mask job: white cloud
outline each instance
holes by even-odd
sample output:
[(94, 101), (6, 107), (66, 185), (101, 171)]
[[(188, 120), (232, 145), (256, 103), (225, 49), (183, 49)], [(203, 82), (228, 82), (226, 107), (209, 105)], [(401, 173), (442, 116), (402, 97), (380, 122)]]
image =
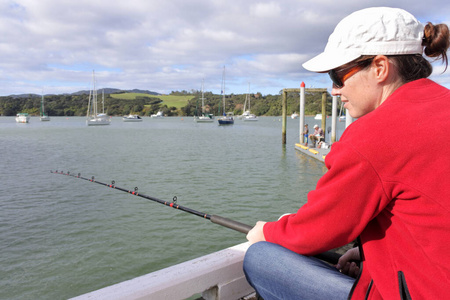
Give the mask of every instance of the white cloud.
[(280, 6), (278, 2), (270, 2), (268, 3), (257, 3), (253, 5), (250, 6), (249, 14), (255, 16), (258, 18), (269, 18), (280, 17), (281, 11), (282, 11)]
[[(268, 1), (254, 0), (241, 1), (237, 0), (126, 0), (95, 1), (81, 0), (7, 0), (0, 3), (0, 95), (24, 93), (41, 93), (43, 86), (48, 93), (68, 93), (89, 87), (92, 69), (96, 70), (99, 86), (127, 89), (140, 88), (165, 93), (175, 90), (185, 90), (198, 89), (204, 77), (206, 89), (218, 93), (220, 89), (221, 74), (223, 65), (227, 66), (228, 91), (235, 93), (245, 93), (250, 80), (253, 91), (275, 94), (284, 87), (298, 86), (299, 82), (304, 81), (309, 85), (328, 87), (330, 82), (325, 75), (308, 73), (300, 65), (309, 58), (323, 50), (329, 35), (338, 21), (351, 12), (369, 6), (392, 6), (389, 0), (340, 1), (322, 0), (315, 1), (289, 0)], [(448, 20), (450, 6), (445, 0), (430, 0), (424, 8), (423, 3), (400, 0), (395, 4), (412, 12), (422, 21), (444, 22)], [(433, 76), (448, 85), (447, 75), (438, 75)]]

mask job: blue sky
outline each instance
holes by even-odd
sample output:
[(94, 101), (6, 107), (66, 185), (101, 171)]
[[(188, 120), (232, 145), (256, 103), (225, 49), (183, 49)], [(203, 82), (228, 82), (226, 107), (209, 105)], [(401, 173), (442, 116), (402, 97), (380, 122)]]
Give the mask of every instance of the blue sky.
[[(330, 34), (341, 19), (355, 10), (372, 6), (394, 6), (393, 1), (361, 0), (317, 0), (313, 1), (291, 0), (258, 1), (254, 0), (101, 0), (15, 0), (0, 0), (0, 96), (25, 93), (48, 94), (70, 93), (91, 88), (92, 69), (96, 72), (97, 88), (142, 89), (163, 93), (185, 90), (200, 90), (203, 78), (205, 90), (220, 93), (223, 66), (226, 66), (226, 93), (246, 93), (250, 82), (250, 92), (266, 94), (278, 94), (281, 89), (298, 87), (302, 81), (309, 87), (330, 88), (331, 84), (327, 75), (310, 73), (301, 67), (302, 63), (322, 51)], [(447, 0), (437, 0), (421, 1), (401, 0), (395, 2), (395, 6), (406, 9), (423, 22), (444, 23), (450, 25), (450, 5)], [(436, 62), (432, 79), (450, 88), (449, 70), (442, 75), (443, 67)]]

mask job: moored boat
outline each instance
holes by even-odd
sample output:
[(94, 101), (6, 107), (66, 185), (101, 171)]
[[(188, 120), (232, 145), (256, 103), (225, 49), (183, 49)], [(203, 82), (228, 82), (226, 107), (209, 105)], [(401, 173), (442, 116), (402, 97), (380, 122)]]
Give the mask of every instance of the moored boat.
[(234, 124), (234, 114), (231, 112), (229, 112), (220, 118), (218, 120), (219, 125), (230, 125)]
[(140, 122), (144, 120), (138, 115), (135, 115), (131, 114), (127, 116), (125, 116), (122, 118), (124, 122)]
[(204, 95), (204, 85), (202, 80), (202, 99), (201, 97), (202, 103), (202, 111), (201, 115), (197, 115), (197, 112), (195, 117), (194, 115), (194, 121), (198, 123), (210, 123), (214, 121), (214, 115), (209, 113), (207, 113), (205, 112)]
[[(244, 104), (244, 112), (241, 117), (243, 121), (257, 121), (258, 119), (258, 117), (254, 114), (251, 113), (250, 94), (250, 84), (249, 82), (248, 89), (248, 90)], [(248, 104), (248, 111), (246, 108)]]
[(30, 117), (28, 113), (18, 113), (15, 118), (16, 122), (19, 123), (29, 123)]
[(164, 117), (164, 115), (162, 111), (158, 111), (157, 114), (153, 114), (152, 113), (151, 118), (160, 118)]
[(93, 70), (93, 89), (90, 91), (89, 98), (88, 106), (86, 123), (88, 126), (105, 125), (110, 125), (111, 121), (110, 117), (104, 113), (104, 93), (103, 96), (103, 101), (102, 99), (103, 107), (103, 111), (102, 113), (98, 113), (97, 98), (97, 93), (95, 81), (95, 73)]
[(218, 117), (218, 121), (219, 125), (230, 125), (234, 124), (234, 114), (231, 112), (225, 113), (225, 106), (226, 108), (225, 101), (225, 65), (223, 70), (222, 85), (222, 92), (223, 112), (223, 116), (219, 118)]
[(214, 115), (212, 114), (202, 114), (204, 115), (194, 117), (194, 121), (198, 123), (210, 123), (214, 121)]
[(206, 114), (196, 117), (194, 117), (194, 121), (198, 123), (210, 123), (214, 122), (214, 115), (212, 114)]
[(258, 119), (258, 117), (254, 114), (249, 113), (245, 115), (244, 116), (245, 112), (242, 116), (242, 120), (245, 121), (257, 121)]
[(44, 95), (42, 94), (41, 102), (40, 115), (40, 121), (50, 121), (50, 117), (45, 113), (44, 106)]

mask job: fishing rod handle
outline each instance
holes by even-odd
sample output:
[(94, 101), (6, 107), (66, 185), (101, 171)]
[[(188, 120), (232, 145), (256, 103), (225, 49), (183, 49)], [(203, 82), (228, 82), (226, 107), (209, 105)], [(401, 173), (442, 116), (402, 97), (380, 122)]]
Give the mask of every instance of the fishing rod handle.
[(215, 215), (211, 215), (210, 220), (212, 222), (219, 225), (235, 230), (242, 233), (247, 234), (253, 227), (230, 219)]
[(341, 254), (335, 252), (329, 251), (326, 252), (320, 253), (313, 256), (321, 260), (329, 263), (334, 265), (338, 264), (338, 261), (341, 256)]

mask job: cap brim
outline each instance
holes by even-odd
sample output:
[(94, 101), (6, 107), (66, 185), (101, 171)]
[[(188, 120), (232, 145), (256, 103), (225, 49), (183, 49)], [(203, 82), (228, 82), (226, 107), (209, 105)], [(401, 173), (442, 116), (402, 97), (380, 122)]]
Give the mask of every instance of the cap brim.
[(339, 53), (335, 52), (333, 53), (325, 52), (320, 54), (309, 60), (302, 65), (305, 69), (313, 72), (322, 73), (327, 72), (331, 70), (346, 64), (356, 59), (362, 55), (354, 53)]

